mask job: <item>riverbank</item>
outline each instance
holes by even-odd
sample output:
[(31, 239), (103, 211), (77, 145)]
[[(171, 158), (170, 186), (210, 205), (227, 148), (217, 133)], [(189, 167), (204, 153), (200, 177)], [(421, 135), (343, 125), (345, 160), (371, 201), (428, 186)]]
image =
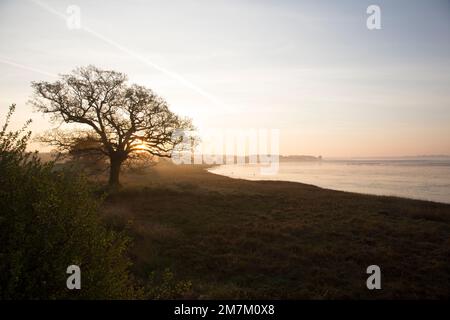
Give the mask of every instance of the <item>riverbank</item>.
[[(176, 281), (189, 281), (193, 284), (179, 297), (190, 298), (286, 298), (290, 299), (361, 298), (448, 298), (450, 290), (450, 205), (391, 197), (374, 196), (329, 190), (299, 183), (272, 181), (249, 181), (224, 177), (207, 172), (204, 167), (160, 165), (145, 173), (123, 175), (124, 188), (107, 199), (103, 210), (109, 222), (131, 234), (134, 243), (131, 254), (134, 262), (133, 273), (144, 282), (151, 272), (161, 273), (168, 268), (173, 272)], [(368, 290), (366, 286), (366, 267), (374, 264), (380, 266), (382, 274), (382, 290)]]

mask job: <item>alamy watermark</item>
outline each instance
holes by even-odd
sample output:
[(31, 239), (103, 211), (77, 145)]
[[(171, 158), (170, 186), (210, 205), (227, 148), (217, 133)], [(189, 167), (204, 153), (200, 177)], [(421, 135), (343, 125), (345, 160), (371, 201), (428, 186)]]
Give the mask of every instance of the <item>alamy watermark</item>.
[(381, 23), (381, 10), (379, 6), (377, 5), (371, 5), (367, 7), (366, 13), (369, 15), (366, 21), (366, 25), (369, 30), (379, 30), (382, 28)]
[(273, 175), (277, 173), (279, 168), (279, 145), (280, 133), (278, 129), (209, 129), (202, 132), (201, 137), (203, 138), (198, 138), (197, 133), (192, 131), (177, 131), (172, 138), (180, 141), (174, 149), (171, 156), (173, 163), (178, 164), (256, 164), (260, 166), (260, 171), (262, 175)]
[(71, 265), (67, 267), (66, 273), (71, 275), (67, 278), (66, 283), (66, 285), (69, 290), (75, 290), (73, 289), (80, 290), (81, 288), (81, 270), (79, 266), (75, 265)]
[(381, 270), (379, 266), (377, 265), (371, 265), (367, 267), (366, 273), (370, 275), (366, 281), (366, 285), (369, 290), (373, 290), (375, 289), (380, 290), (381, 288)]
[(81, 29), (81, 10), (79, 6), (75, 5), (69, 5), (66, 10), (66, 12), (68, 15), (66, 18), (66, 24), (68, 29), (71, 30), (76, 30)]

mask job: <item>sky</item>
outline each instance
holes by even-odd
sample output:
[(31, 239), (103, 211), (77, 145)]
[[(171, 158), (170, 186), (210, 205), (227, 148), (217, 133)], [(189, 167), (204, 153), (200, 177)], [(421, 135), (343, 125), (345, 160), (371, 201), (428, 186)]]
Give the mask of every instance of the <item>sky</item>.
[[(205, 0), (155, 1), (0, 0), (0, 118), (4, 116), (10, 103), (17, 103), (17, 113), (13, 124), (18, 127), (28, 118), (33, 118), (32, 131), (37, 134), (52, 127), (49, 119), (34, 111), (28, 101), (32, 93), (30, 81), (51, 81), (79, 66), (93, 65), (126, 73), (130, 82), (147, 86), (164, 98), (175, 113), (190, 117), (199, 130), (216, 128), (231, 129), (280, 129), (280, 154), (305, 154), (329, 157), (366, 157), (450, 154), (450, 0), (330, 1)], [(381, 29), (369, 30), (366, 25), (368, 5), (377, 4), (381, 10)], [(74, 17), (70, 5), (80, 9), (80, 28), (72, 28), (66, 17)]]

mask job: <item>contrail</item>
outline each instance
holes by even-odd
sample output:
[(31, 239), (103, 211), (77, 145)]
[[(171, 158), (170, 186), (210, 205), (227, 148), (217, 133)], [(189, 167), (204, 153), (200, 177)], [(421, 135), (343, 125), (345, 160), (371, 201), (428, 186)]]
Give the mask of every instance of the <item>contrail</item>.
[[(84, 31), (123, 52), (136, 59), (140, 61), (146, 65), (159, 71), (176, 80), (181, 83), (186, 87), (196, 92), (210, 101), (217, 105), (224, 106), (225, 104), (217, 98), (203, 89), (197, 86), (186, 79), (181, 75), (175, 72), (169, 70), (149, 60), (143, 56), (127, 48), (120, 44), (85, 26), (79, 27)], [(67, 16), (44, 3), (38, 0), (29, 0), (37, 5), (43, 8), (47, 11), (55, 15), (64, 20), (66, 20)]]
[(16, 62), (13, 61), (0, 56), (0, 63), (2, 63), (13, 66), (19, 68), (34, 72), (48, 76), (55, 77), (57, 77), (57, 75), (32, 67)]

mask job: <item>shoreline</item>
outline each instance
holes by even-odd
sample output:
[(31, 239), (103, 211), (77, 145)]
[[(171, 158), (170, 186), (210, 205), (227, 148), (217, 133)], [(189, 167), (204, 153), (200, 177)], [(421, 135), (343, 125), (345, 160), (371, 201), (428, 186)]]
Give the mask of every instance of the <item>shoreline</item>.
[[(397, 194), (386, 194), (374, 192), (365, 192), (353, 190), (344, 187), (344, 188), (325, 186), (320, 185), (320, 184), (304, 182), (304, 181), (291, 180), (275, 179), (268, 179), (254, 176), (256, 178), (229, 175), (225, 173), (222, 173), (211, 171), (222, 166), (227, 166), (227, 164), (215, 164), (208, 167), (204, 169), (209, 173), (233, 179), (240, 179), (248, 181), (264, 181), (283, 182), (287, 182), (296, 183), (314, 186), (323, 189), (332, 191), (347, 192), (362, 195), (376, 196), (387, 197), (392, 197), (406, 199), (410, 200), (430, 202), (434, 203), (450, 205), (450, 199), (446, 202), (442, 200), (438, 200), (430, 199), (425, 197), (421, 198), (420, 196), (416, 197)], [(228, 164), (228, 165), (243, 166), (238, 164)], [(334, 159), (332, 162), (330, 163), (335, 163)]]

